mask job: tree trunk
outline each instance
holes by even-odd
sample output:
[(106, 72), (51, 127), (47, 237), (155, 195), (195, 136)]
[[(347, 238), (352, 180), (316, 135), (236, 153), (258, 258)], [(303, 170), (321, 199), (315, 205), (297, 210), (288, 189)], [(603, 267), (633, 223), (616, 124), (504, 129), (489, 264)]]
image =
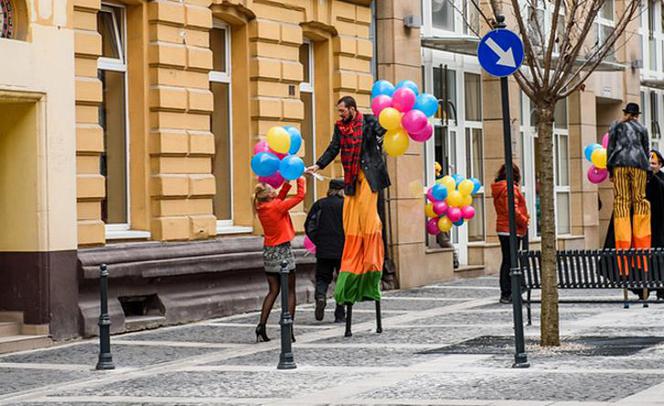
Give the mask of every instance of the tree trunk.
[(553, 114), (555, 106), (555, 102), (549, 105), (537, 106), (538, 119), (537, 121), (538, 141), (540, 149), (539, 166), (541, 222), (541, 263), (542, 285), (541, 318), (541, 346), (560, 346), (559, 329), (558, 298), (556, 263), (556, 251), (557, 247), (556, 234), (555, 205), (554, 162), (555, 158), (553, 136)]

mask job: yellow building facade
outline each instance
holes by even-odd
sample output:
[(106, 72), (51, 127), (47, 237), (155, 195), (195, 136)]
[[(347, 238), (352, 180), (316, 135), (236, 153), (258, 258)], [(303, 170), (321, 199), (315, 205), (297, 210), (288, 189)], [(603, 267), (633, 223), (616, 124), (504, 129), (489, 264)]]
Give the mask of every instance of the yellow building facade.
[[(336, 117), (335, 101), (343, 95), (354, 95), (362, 109), (368, 110), (372, 78), (371, 1), (135, 0), (1, 0), (4, 27), (0, 47), (5, 63), (0, 65), (0, 134), (2, 213), (0, 223), (6, 231), (0, 238), (0, 273), (5, 292), (0, 302), (0, 317), (22, 317), (24, 328), (61, 338), (96, 333), (98, 266), (107, 262), (111, 274), (110, 309), (114, 332), (178, 322), (255, 308), (265, 288), (261, 271), (261, 231), (251, 204), (255, 176), (249, 167), (254, 145), (274, 125), (292, 125), (301, 129), (305, 143), (300, 153), (308, 165), (327, 147)], [(307, 201), (292, 213), (297, 230), (301, 231), (307, 207), (327, 190), (327, 183), (309, 180)], [(305, 300), (311, 292), (307, 277), (314, 259), (304, 255), (300, 236), (294, 243), (302, 269), (299, 296)], [(33, 269), (22, 276), (20, 263), (27, 257)], [(338, 177), (341, 167), (334, 165), (322, 174)], [(29, 286), (36, 279), (44, 286)]]

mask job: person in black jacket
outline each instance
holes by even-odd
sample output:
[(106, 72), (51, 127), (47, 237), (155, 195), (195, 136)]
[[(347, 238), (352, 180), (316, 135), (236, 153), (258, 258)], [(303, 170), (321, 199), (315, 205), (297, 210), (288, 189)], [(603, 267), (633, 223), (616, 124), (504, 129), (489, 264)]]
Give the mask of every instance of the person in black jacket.
[[(316, 246), (315, 301), (316, 299), (315, 318), (319, 321), (323, 320), (328, 288), (333, 278), (335, 270), (340, 270), (344, 244), (343, 213), (344, 184), (343, 180), (334, 179), (329, 182), (328, 196), (315, 202), (309, 210), (305, 223), (305, 230), (307, 235)], [(337, 304), (335, 311), (335, 322), (345, 322), (344, 305)]]

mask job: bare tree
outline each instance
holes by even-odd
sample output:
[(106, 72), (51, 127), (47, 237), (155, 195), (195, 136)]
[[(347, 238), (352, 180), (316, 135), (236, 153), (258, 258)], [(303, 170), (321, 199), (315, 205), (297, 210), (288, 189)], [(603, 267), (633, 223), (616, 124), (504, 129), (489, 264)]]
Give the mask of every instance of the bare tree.
[[(641, 0), (624, 0), (614, 3), (623, 7), (614, 16), (614, 25), (610, 32), (600, 34), (597, 18), (611, 0), (493, 0), (489, 0), (491, 16), (483, 12), (479, 0), (470, 0), (487, 24), (491, 27), (497, 15), (504, 15), (513, 30), (518, 31), (524, 43), (524, 67), (514, 75), (519, 86), (534, 105), (537, 121), (536, 125), (539, 146), (542, 157), (538, 170), (540, 185), (542, 265), (541, 346), (556, 346), (560, 345), (556, 261), (556, 227), (554, 209), (554, 157), (553, 122), (556, 103), (583, 87), (584, 83), (603, 61), (615, 58), (616, 49), (625, 45), (628, 25), (640, 16)], [(544, 21), (547, 14), (551, 16), (550, 21)], [(552, 13), (542, 13), (548, 9)]]

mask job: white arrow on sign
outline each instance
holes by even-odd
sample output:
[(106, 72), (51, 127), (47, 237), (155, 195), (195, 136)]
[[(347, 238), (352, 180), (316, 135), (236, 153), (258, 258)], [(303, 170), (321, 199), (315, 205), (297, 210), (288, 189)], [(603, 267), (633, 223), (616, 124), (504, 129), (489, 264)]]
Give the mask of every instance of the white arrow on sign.
[(512, 48), (508, 48), (505, 52), (492, 38), (488, 38), (485, 42), (486, 44), (499, 58), (495, 64), (513, 68), (516, 68), (516, 64), (513, 53)]

